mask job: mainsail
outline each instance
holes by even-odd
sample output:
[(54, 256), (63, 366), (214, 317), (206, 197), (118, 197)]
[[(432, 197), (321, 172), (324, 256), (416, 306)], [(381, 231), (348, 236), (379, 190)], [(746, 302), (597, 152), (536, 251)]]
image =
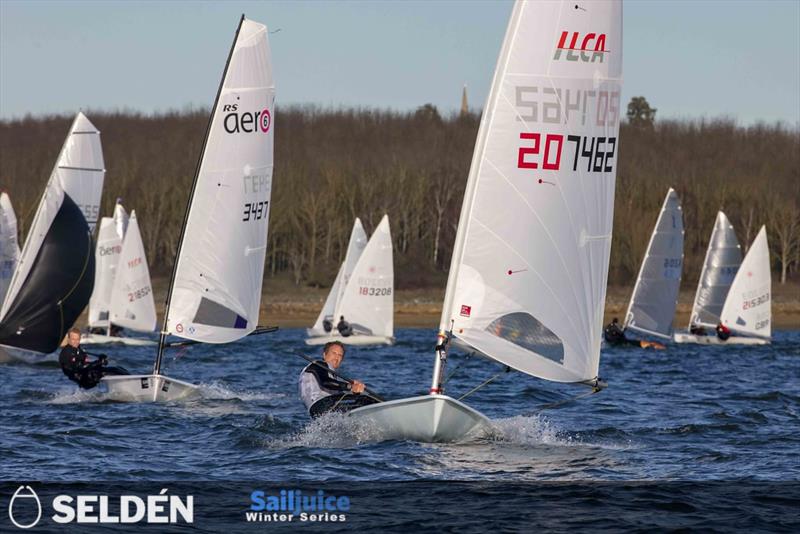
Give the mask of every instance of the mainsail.
[(275, 91), (266, 26), (242, 18), (212, 113), (211, 119), (188, 207), (168, 300), (165, 331), (176, 336), (209, 343), (225, 343), (241, 338), (254, 330), (258, 322), (266, 247), (273, 166), (274, 125), (273, 120)]
[(106, 328), (110, 326), (109, 317), (112, 287), (113, 287), (122, 249), (122, 244), (128, 222), (128, 215), (119, 200), (115, 206), (113, 217), (103, 217), (100, 222), (95, 253), (96, 270), (95, 275), (94, 290), (90, 299), (88, 321), (90, 328), (101, 327)]
[(388, 216), (384, 215), (356, 263), (334, 315), (336, 322), (342, 315), (356, 333), (391, 338), (393, 334), (393, 307), (394, 297), (393, 250)]
[(309, 331), (309, 335), (320, 336), (327, 335), (323, 323), (326, 319), (331, 321), (333, 327), (337, 325), (338, 317), (334, 318), (337, 307), (357, 261), (360, 257), (368, 241), (360, 219), (356, 217), (351, 233), (344, 261), (341, 265), (324, 305), (314, 325)]
[(637, 279), (625, 319), (625, 328), (645, 334), (669, 338), (678, 297), (682, 271), (684, 230), (680, 201), (675, 191), (670, 188), (664, 201)]
[(767, 338), (771, 337), (771, 275), (768, 244), (766, 230), (763, 225), (746, 255), (731, 285), (721, 312), (721, 322), (737, 334)]
[(7, 193), (3, 192), (0, 195), (0, 304), (2, 303), (9, 286), (20, 255), (18, 243), (18, 229), (16, 216)]
[(119, 263), (111, 292), (110, 307), (110, 323), (126, 328), (138, 331), (155, 331), (157, 320), (153, 294), (147, 261), (136, 215), (134, 209), (127, 224), (127, 229), (119, 257)]
[(94, 261), (91, 233), (86, 216), (95, 222), (104, 176), (104, 166), (99, 132), (82, 113), (77, 113), (44, 191), (0, 311), (0, 343), (33, 351), (47, 353), (55, 350), (66, 332), (72, 325), (88, 302), (93, 287)]
[(482, 118), (464, 197), (440, 327), (492, 358), (530, 375), (561, 382), (587, 381), (598, 377), (601, 333), (612, 232), (615, 179), (619, 150), (620, 95), (622, 79), (622, 5), (617, 1), (565, 2), (516, 2)]
[(715, 328), (720, 321), (720, 315), (731, 285), (742, 261), (741, 249), (733, 228), (724, 213), (721, 211), (717, 214), (699, 280), (690, 320), (690, 326), (695, 325)]

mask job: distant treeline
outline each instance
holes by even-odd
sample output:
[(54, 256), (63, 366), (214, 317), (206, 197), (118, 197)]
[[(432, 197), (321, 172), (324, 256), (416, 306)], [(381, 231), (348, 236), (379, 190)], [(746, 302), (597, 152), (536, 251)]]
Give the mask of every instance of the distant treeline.
[[(359, 215), (370, 234), (384, 213), (389, 213), (395, 247), (396, 286), (404, 288), (444, 285), (479, 121), (478, 115), (442, 117), (432, 105), (407, 113), (358, 109), (332, 110), (304, 106), (276, 110), (275, 168), (269, 232), (267, 276), (289, 273), (297, 284), (330, 285), (342, 260), (353, 221)], [(622, 125), (621, 132), (610, 281), (616, 284), (632, 284), (667, 188), (674, 187), (682, 200), (686, 230), (684, 280), (696, 282), (716, 213), (721, 208), (729, 217), (743, 246), (747, 247), (763, 223), (767, 225), (775, 275), (795, 278), (800, 264), (800, 131), (779, 125), (737, 127), (732, 120), (660, 121), (650, 126)], [(208, 118), (207, 110), (187, 110), (153, 116), (131, 113), (86, 112), (89, 118), (101, 131), (107, 172), (101, 213), (110, 214), (116, 197), (121, 197), (126, 207), (137, 211), (148, 257), (155, 273), (169, 273)], [(27, 229), (73, 117), (52, 116), (0, 122), (0, 186), (9, 192), (23, 228)]]

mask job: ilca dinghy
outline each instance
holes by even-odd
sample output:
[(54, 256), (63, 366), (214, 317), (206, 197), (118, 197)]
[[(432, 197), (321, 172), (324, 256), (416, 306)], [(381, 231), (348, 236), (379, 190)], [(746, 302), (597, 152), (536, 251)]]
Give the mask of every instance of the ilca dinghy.
[(93, 289), (95, 261), (91, 234), (96, 222), (101, 197), (105, 171), (99, 132), (83, 113), (78, 113), (73, 122), (42, 196), (0, 309), (0, 360), (14, 359), (32, 363), (43, 361), (47, 356), (57, 350), (67, 331), (86, 307)]
[(338, 341), (351, 345), (393, 344), (394, 340), (393, 333), (393, 250), (388, 216), (384, 215), (368, 243), (360, 220), (356, 219), (351, 235), (346, 256), (320, 314), (313, 328), (308, 330), (309, 337), (305, 342), (309, 345), (321, 345), (331, 341)]
[(687, 332), (675, 332), (673, 341), (680, 343), (718, 344), (720, 342), (714, 331), (720, 323), (722, 310), (731, 286), (742, 262), (741, 248), (732, 225), (725, 214), (721, 210), (717, 214), (698, 283)]
[(596, 390), (603, 386), (598, 376), (601, 336), (611, 242), (622, 79), (622, 7), (620, 1), (569, 1), (515, 3), (480, 126), (463, 202), (437, 341), (430, 395), (385, 402), (348, 412), (388, 439), (405, 439), (426, 442), (456, 441), (492, 426), (485, 415), (444, 393), (443, 380), (449, 341), (453, 336), (504, 366), (550, 381), (584, 384)]
[[(606, 342), (613, 345), (624, 344), (646, 348), (665, 349), (664, 345), (652, 338), (668, 341), (672, 339), (672, 324), (679, 294), (683, 260), (684, 229), (681, 204), (676, 192), (670, 188), (664, 200), (637, 278), (622, 327), (618, 329), (614, 323), (607, 326), (604, 332)], [(636, 339), (626, 337), (627, 332), (632, 332)]]
[(126, 211), (118, 198), (112, 217), (103, 217), (100, 222), (95, 255), (96, 261), (95, 286), (89, 304), (89, 331), (81, 336), (81, 345), (116, 343), (128, 345), (156, 345), (155, 341), (143, 338), (120, 335), (123, 328), (139, 332), (153, 332), (157, 323), (149, 271), (138, 223), (133, 216), (133, 230)]
[(241, 18), (212, 111), (188, 204), (167, 296), (165, 316), (152, 373), (143, 375), (107, 376), (102, 381), (112, 399), (130, 401), (170, 401), (199, 394), (198, 386), (162, 375), (162, 365), (168, 334), (195, 342), (221, 344), (238, 340), (256, 331), (259, 315), (267, 239), (267, 231), (273, 167), (274, 125), (272, 121), (275, 94), (267, 29), (263, 24)]

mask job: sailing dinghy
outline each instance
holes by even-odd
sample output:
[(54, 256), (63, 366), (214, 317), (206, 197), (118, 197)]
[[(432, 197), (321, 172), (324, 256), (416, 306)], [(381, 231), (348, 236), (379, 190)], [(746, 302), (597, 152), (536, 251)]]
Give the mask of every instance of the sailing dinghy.
[[(95, 331), (81, 335), (82, 345), (116, 343), (139, 346), (156, 345), (152, 340), (127, 336), (114, 335), (112, 331), (114, 326), (140, 332), (153, 332), (156, 327), (156, 314), (151, 282), (138, 222), (133, 214), (130, 218), (118, 199), (112, 217), (101, 218), (97, 239), (95, 287), (89, 303), (89, 328)], [(106, 328), (106, 334), (99, 334), (96, 329)]]
[(31, 363), (41, 361), (49, 354), (57, 350), (67, 331), (86, 307), (93, 289), (95, 262), (91, 233), (96, 221), (104, 179), (105, 171), (99, 132), (83, 113), (78, 113), (73, 122), (45, 189), (23, 247), (0, 311), (0, 359), (16, 359)]
[[(393, 251), (388, 216), (384, 215), (368, 243), (360, 220), (356, 219), (351, 235), (346, 256), (323, 308), (313, 328), (308, 330), (309, 337), (305, 343), (309, 345), (322, 345), (333, 340), (352, 345), (393, 344)], [(352, 333), (346, 336), (337, 331), (337, 326), (342, 317), (352, 328)]]
[(710, 335), (683, 335), (687, 338), (684, 342), (719, 345), (762, 345), (771, 343), (771, 276), (768, 243), (765, 227), (762, 226), (731, 282), (719, 315), (719, 322), (730, 330), (731, 336), (723, 340), (711, 329)]
[(603, 385), (598, 376), (602, 324), (612, 232), (615, 178), (618, 155), (619, 105), (622, 71), (622, 7), (620, 1), (515, 2), (479, 130), (462, 207), (436, 346), (430, 395), (384, 402), (348, 412), (387, 439), (405, 439), (426, 442), (454, 441), (491, 427), (488, 417), (444, 393), (443, 380), (450, 338), (455, 337), (492, 360), (529, 375), (550, 381), (585, 384), (597, 390)]
[[(640, 269), (627, 310), (622, 329), (623, 333), (631, 332), (638, 338), (658, 338), (665, 340), (672, 340), (672, 324), (678, 298), (682, 271), (684, 231), (681, 204), (676, 192), (671, 187), (665, 198)], [(660, 343), (642, 339), (638, 342), (642, 348), (666, 348)]]
[(724, 213), (719, 211), (712, 231), (695, 295), (689, 325), (686, 333), (678, 332), (674, 333), (674, 342), (680, 343), (721, 344), (714, 331), (721, 320), (721, 313), (730, 288), (742, 262), (741, 247), (735, 234), (733, 227)]
[(16, 216), (9, 197), (5, 191), (0, 194), (0, 304), (2, 303), (9, 286), (20, 255), (20, 250), (18, 244), (18, 229)]
[(258, 322), (267, 241), (268, 219), (273, 167), (274, 126), (272, 120), (275, 95), (267, 27), (243, 17), (238, 27), (212, 111), (188, 204), (167, 296), (165, 316), (152, 373), (143, 375), (107, 376), (102, 381), (112, 399), (138, 402), (151, 401), (170, 401), (199, 394), (198, 386), (162, 375), (162, 364), (167, 335), (172, 335), (196, 342), (222, 344), (240, 339), (255, 331)]

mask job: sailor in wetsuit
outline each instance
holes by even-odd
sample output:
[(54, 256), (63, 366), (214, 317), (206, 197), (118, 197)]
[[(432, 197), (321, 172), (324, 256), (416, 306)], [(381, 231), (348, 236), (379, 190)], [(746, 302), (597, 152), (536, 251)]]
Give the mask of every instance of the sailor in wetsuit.
[(96, 360), (90, 362), (88, 354), (80, 347), (80, 330), (72, 327), (67, 333), (68, 344), (64, 346), (59, 356), (59, 362), (64, 373), (69, 379), (75, 382), (83, 389), (90, 389), (96, 386), (104, 375), (109, 374), (121, 375), (129, 373), (121, 367), (107, 367), (107, 355), (102, 355)]
[(604, 338), (607, 343), (614, 346), (624, 345), (627, 344), (637, 346), (641, 346), (640, 342), (637, 340), (628, 339), (625, 335), (624, 330), (619, 323), (617, 317), (614, 317), (611, 323), (606, 326), (604, 330)]
[(323, 351), (323, 360), (312, 363), (305, 367), (300, 375), (299, 382), (300, 395), (311, 416), (315, 418), (331, 411), (344, 412), (380, 401), (365, 393), (365, 385), (357, 380), (350, 382), (343, 380), (331, 371), (335, 371), (341, 364), (345, 354), (345, 346), (336, 340), (325, 344)]
[(340, 316), (340, 320), (336, 328), (343, 337), (347, 337), (353, 334), (353, 329), (351, 325), (346, 321), (345, 322), (344, 316)]

